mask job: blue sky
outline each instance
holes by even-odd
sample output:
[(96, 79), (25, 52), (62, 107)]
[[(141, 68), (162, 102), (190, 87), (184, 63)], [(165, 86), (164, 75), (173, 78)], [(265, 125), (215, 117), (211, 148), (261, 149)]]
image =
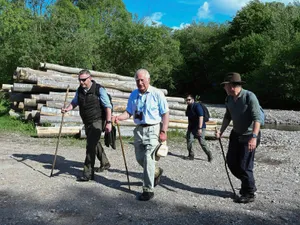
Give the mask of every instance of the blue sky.
[[(159, 25), (162, 24), (175, 29), (180, 29), (188, 25), (193, 21), (206, 23), (211, 22), (223, 23), (223, 22), (232, 20), (237, 11), (247, 4), (251, 0), (181, 0), (123, 0), (127, 10), (132, 13), (138, 15), (140, 19), (144, 19), (145, 23), (152, 24), (152, 21)], [(277, 0), (277, 2), (281, 2), (287, 4), (294, 0)], [(260, 2), (271, 2), (275, 0), (263, 0)]]

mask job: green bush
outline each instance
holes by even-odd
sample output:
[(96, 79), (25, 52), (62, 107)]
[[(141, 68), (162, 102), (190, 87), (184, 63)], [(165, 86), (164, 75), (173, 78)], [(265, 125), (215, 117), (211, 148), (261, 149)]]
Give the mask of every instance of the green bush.
[(6, 95), (6, 93), (2, 92), (0, 92), (0, 116), (2, 116), (8, 114), (10, 108), (10, 104), (9, 100)]

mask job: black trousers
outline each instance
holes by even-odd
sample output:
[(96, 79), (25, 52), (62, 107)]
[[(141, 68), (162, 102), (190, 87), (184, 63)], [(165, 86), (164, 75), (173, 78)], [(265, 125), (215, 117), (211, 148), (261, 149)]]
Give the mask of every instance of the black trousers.
[(83, 172), (85, 176), (90, 177), (94, 168), (96, 155), (100, 162), (100, 166), (103, 166), (109, 163), (108, 159), (100, 142), (101, 135), (103, 124), (101, 120), (98, 121), (96, 121), (91, 124), (85, 125), (85, 129), (87, 138), (86, 152), (86, 156), (84, 164), (84, 168)]
[[(256, 149), (254, 150), (250, 152), (248, 146), (248, 141), (251, 139), (252, 135), (240, 135), (232, 130), (230, 136), (228, 151), (226, 157), (228, 166), (233, 175), (237, 178), (241, 180), (241, 189), (240, 193), (243, 195), (248, 194), (253, 194), (256, 190), (255, 181), (253, 172), (254, 166), (254, 158)], [(259, 133), (257, 140), (257, 144), (256, 148), (257, 148), (260, 143), (261, 134)]]

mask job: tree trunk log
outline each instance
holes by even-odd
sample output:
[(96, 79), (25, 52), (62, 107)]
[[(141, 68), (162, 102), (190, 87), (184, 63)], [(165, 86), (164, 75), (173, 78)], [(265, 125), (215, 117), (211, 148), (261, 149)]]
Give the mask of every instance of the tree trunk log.
[[(40, 63), (40, 68), (53, 70), (65, 73), (78, 74), (82, 69), (80, 68), (68, 67), (55, 64), (52, 64), (44, 62), (45, 63)], [(99, 77), (109, 78), (113, 78), (122, 81), (134, 81), (134, 79), (133, 77), (123, 76), (115, 74), (101, 72), (90, 70), (89, 70), (92, 76)]]
[(6, 91), (6, 92), (11, 91), (11, 90), (13, 86), (14, 85), (8, 84), (2, 84), (1, 86), (1, 90)]
[(12, 91), (15, 92), (32, 93), (49, 93), (50, 90), (53, 90), (53, 88), (47, 87), (41, 87), (34, 84), (20, 83), (14, 83), (13, 86)]
[[(38, 138), (39, 137), (56, 137), (59, 135), (59, 131), (60, 127), (43, 127), (37, 126), (36, 129)], [(82, 128), (82, 126), (75, 126), (73, 127), (62, 127), (61, 134), (61, 136), (72, 136), (79, 135), (80, 131)]]

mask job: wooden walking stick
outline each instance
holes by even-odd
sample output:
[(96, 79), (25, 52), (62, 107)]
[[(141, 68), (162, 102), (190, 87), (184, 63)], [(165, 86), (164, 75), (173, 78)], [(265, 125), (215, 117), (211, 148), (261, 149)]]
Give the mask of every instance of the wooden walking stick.
[[(61, 135), (62, 128), (63, 124), (64, 118), (65, 113), (62, 113), (62, 117), (60, 126), (58, 138), (57, 142), (56, 147), (54, 158), (52, 166), (52, 168), (51, 172), (50, 177), (52, 177), (54, 168), (55, 166), (57, 154), (59, 143)], [(66, 107), (66, 103), (69, 91), (69, 84), (67, 87), (66, 96), (65, 94), (64, 108)]]
[[(227, 166), (227, 162), (223, 147), (221, 140), (221, 137), (218, 138), (222, 153), (225, 165), (225, 168), (228, 179), (234, 195), (234, 199), (235, 197), (236, 199), (237, 195), (233, 186), (228, 170)], [(215, 128), (216, 133), (217, 132), (217, 128)]]
[(120, 142), (123, 156), (125, 166), (126, 170), (128, 184), (129, 190), (131, 190), (130, 185), (128, 170), (125, 156), (123, 144), (121, 135), (120, 130), (119, 124), (117, 123), (116, 123), (119, 135)]

